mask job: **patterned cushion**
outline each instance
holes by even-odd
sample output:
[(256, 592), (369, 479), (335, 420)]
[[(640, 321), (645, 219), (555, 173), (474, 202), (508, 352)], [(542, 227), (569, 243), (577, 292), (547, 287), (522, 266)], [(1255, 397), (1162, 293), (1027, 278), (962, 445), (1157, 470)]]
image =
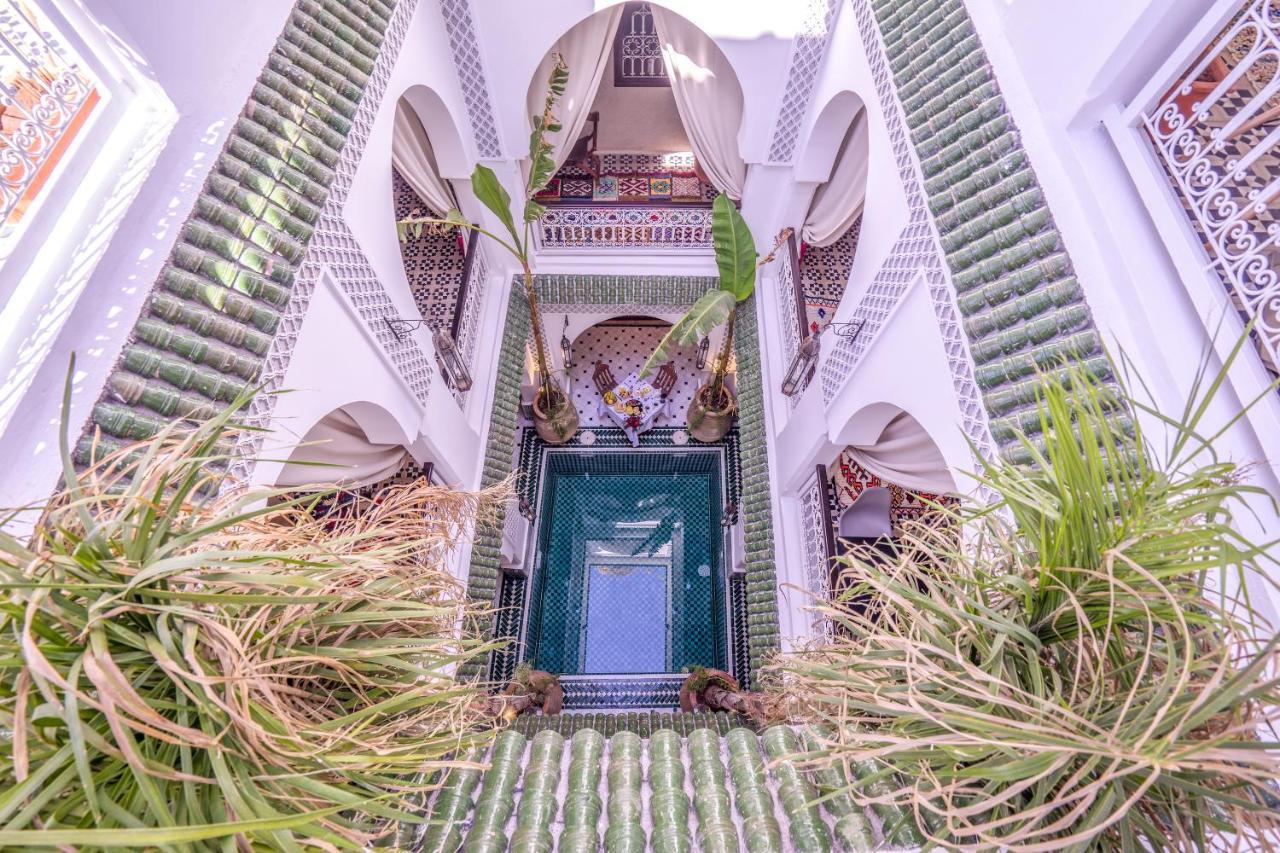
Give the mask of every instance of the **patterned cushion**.
[(593, 200), (598, 201), (618, 201), (618, 185), (616, 177), (605, 175), (596, 179), (593, 196)]
[(647, 176), (625, 175), (617, 177), (618, 187), (618, 195), (620, 199), (648, 198), (649, 192), (649, 180)]
[(662, 198), (670, 198), (672, 194), (672, 178), (668, 175), (658, 175), (649, 177), (649, 194), (651, 198), (659, 199)]
[(701, 200), (703, 191), (701, 182), (695, 174), (683, 175), (677, 174), (672, 176), (670, 196), (676, 200)]
[(576, 178), (564, 179), (561, 183), (560, 194), (562, 198), (587, 199), (592, 198), (594, 189), (592, 178), (586, 178)]
[(539, 200), (559, 198), (561, 187), (561, 178), (552, 178), (544, 188), (534, 195)]

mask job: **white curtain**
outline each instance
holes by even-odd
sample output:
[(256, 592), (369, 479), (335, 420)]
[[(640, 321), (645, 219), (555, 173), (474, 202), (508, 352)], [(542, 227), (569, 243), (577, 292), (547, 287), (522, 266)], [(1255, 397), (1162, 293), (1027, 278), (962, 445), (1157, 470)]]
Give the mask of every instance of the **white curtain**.
[(323, 417), (306, 435), (301, 445), (295, 449), (276, 481), (276, 486), (290, 488), (336, 483), (353, 488), (377, 482), (394, 474), (409, 457), (407, 450), (399, 444), (377, 444), (370, 442), (355, 419), (340, 408)]
[(562, 130), (547, 135), (547, 140), (554, 145), (553, 156), (557, 169), (565, 162), (573, 146), (583, 131), (603, 75), (610, 64), (611, 46), (624, 6), (620, 4), (608, 10), (592, 15), (573, 27), (556, 42), (535, 72), (527, 97), (527, 111), (530, 116), (541, 115), (544, 109), (548, 82), (557, 52), (564, 58), (569, 74), (565, 92), (553, 113), (560, 121)]
[(863, 211), (868, 173), (868, 120), (864, 107), (855, 116), (838, 153), (830, 178), (817, 189), (802, 229), (802, 240), (812, 246), (827, 246), (839, 240), (857, 220)]
[(427, 134), (415, 112), (405, 99), (401, 98), (397, 104), (394, 120), (392, 152), (393, 165), (435, 216), (442, 217), (457, 205), (453, 192), (445, 180), (441, 178)]
[(855, 445), (849, 446), (849, 453), (859, 465), (885, 482), (899, 485), (909, 489), (933, 493), (948, 493), (956, 491), (956, 484), (941, 453), (922, 426), (912, 417), (904, 412), (897, 415), (887, 424), (874, 444), (863, 446)]
[(746, 164), (739, 151), (737, 138), (743, 115), (743, 93), (727, 59), (711, 39), (687, 20), (655, 5), (652, 14), (679, 115), (698, 163), (711, 183), (734, 199), (741, 199), (746, 176)]

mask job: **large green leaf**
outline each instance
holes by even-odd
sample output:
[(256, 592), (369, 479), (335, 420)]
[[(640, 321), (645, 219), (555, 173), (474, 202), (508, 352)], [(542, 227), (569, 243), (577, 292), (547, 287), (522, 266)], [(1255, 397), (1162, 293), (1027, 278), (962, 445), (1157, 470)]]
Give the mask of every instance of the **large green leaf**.
[(714, 290), (703, 295), (672, 327), (659, 343), (640, 371), (640, 378), (647, 376), (654, 368), (670, 359), (672, 346), (686, 346), (694, 344), (716, 327), (725, 322), (735, 304), (733, 294), (726, 290)]
[(757, 253), (753, 238), (747, 225), (733, 201), (722, 192), (713, 202), (712, 217), (713, 243), (722, 289), (733, 294), (736, 301), (740, 302), (750, 297), (755, 288)]
[(510, 234), (514, 244), (518, 249), (520, 244), (510, 207), (511, 199), (493, 171), (482, 164), (477, 164), (471, 179), (473, 192), (484, 205), (499, 218)]
[(529, 149), (530, 172), (527, 196), (530, 202), (525, 211), (525, 221), (534, 221), (541, 213), (541, 208), (532, 204), (532, 197), (546, 186), (556, 171), (556, 165), (552, 156), (554, 145), (546, 140), (546, 133), (558, 133), (563, 128), (553, 114), (553, 109), (563, 94), (568, 80), (568, 68), (558, 54), (548, 80), (548, 91), (543, 113), (532, 117), (533, 128), (530, 136)]

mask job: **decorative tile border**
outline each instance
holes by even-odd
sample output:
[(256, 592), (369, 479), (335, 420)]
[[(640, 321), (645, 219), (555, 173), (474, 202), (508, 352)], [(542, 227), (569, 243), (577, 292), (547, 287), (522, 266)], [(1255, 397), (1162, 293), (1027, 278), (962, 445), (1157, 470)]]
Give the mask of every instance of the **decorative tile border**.
[[(779, 647), (779, 637), (772, 512), (755, 299), (741, 304), (735, 350), (739, 382), (739, 431), (742, 463), (742, 512), (745, 526), (746, 603), (749, 656), (753, 670)], [(665, 313), (682, 310), (715, 285), (715, 278), (701, 277), (543, 275), (535, 281), (543, 312), (570, 311), (628, 315), (643, 307)], [(511, 287), (499, 358), (481, 486), (493, 486), (511, 474), (516, 459), (519, 395), (530, 323), (528, 308), (518, 287)], [(493, 603), (499, 592), (502, 518), (477, 529), (468, 576), (468, 595), (480, 601)]]
[[(726, 489), (729, 503), (738, 503), (741, 498), (741, 463), (739, 453), (740, 444), (738, 427), (732, 428), (721, 440), (711, 443), (689, 442), (685, 427), (657, 427), (640, 434), (638, 447), (642, 449), (667, 448), (695, 451), (711, 448), (724, 450)], [(532, 506), (536, 505), (542, 456), (549, 446), (537, 434), (532, 428), (525, 428), (520, 441), (518, 493)], [(582, 439), (583, 429), (560, 447), (599, 449), (616, 448), (633, 449), (623, 430), (617, 428), (591, 427), (594, 438), (591, 444), (585, 444)], [(685, 444), (676, 444), (675, 436), (682, 433), (686, 435)]]
[[(321, 266), (313, 251), (354, 270), (345, 287), (364, 317), (378, 310), (378, 286), (337, 214), (349, 188), (417, 0), (298, 0), (182, 231), (150, 299), (90, 420), (105, 433), (102, 449), (154, 434), (175, 417), (206, 418), (249, 388), (262, 388), (245, 415), (251, 424), (266, 424), (287, 364)], [(417, 390), (430, 380), (413, 353), (397, 346), (388, 352)], [(81, 462), (87, 458), (87, 438), (77, 448)], [(249, 463), (243, 461), (233, 473), (245, 475)]]
[[(281, 330), (273, 341), (261, 379), (262, 393), (257, 394), (245, 411), (245, 423), (262, 428), (268, 427), (303, 323), (320, 276), (328, 271), (359, 313), (372, 334), (420, 402), (425, 405), (435, 369), (413, 337), (398, 338), (382, 319), (399, 313), (343, 218), (343, 209), (365, 151), (374, 120), (388, 86), (392, 70), (403, 44), (418, 0), (400, 0), (387, 27), (386, 39), (366, 82), (365, 93), (354, 116), (351, 132), (334, 171), (330, 192), (298, 274), (291, 299), (281, 320)], [(232, 470), (233, 479), (247, 479), (266, 432), (250, 431), (243, 434), (238, 447), (239, 457)]]
[(678, 694), (684, 675), (656, 675), (619, 676), (563, 675), (559, 678), (565, 694), (565, 710), (572, 711), (609, 710), (633, 708), (672, 708), (678, 706)]
[(472, 12), (470, 0), (440, 0), (440, 12), (446, 28), (462, 94), (468, 113), (478, 155), (483, 159), (498, 159), (503, 156)]
[(990, 457), (992, 444), (990, 432), (971, 360), (959, 322), (947, 274), (940, 257), (940, 247), (929, 216), (901, 110), (872, 19), (865, 0), (852, 0), (890, 139), (892, 153), (908, 204), (909, 220), (849, 320), (864, 323), (860, 335), (840, 338), (822, 369), (823, 398), (828, 404), (856, 369), (911, 286), (921, 275), (927, 283), (961, 411), (961, 427), (980, 456)]
[(709, 252), (712, 246), (711, 211), (709, 207), (621, 206), (575, 206), (557, 204), (548, 208), (539, 219), (537, 235), (539, 247), (545, 249), (600, 249), (673, 250)]
[[(1030, 457), (1015, 439), (1018, 431), (1036, 435), (1041, 427), (1035, 405), (1039, 371), (1069, 360), (1104, 378), (1113, 374), (1068, 256), (963, 0), (852, 0), (906, 193), (911, 220), (900, 243), (922, 270), (934, 305), (960, 402), (965, 432), (985, 456), (993, 445), (1009, 458), (1025, 461)], [(889, 262), (903, 259), (897, 246)]]
[(829, 44), (835, 16), (839, 6), (839, 0), (808, 0), (805, 22), (802, 29), (795, 37), (786, 86), (768, 152), (768, 163), (790, 163), (794, 157), (801, 124), (808, 112), (817, 76)]

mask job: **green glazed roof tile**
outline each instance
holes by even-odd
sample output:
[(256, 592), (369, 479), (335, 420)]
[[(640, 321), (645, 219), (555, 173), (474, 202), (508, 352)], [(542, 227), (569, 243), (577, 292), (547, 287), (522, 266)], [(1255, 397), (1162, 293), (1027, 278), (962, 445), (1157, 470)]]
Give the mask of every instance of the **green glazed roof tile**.
[(934, 215), (955, 289), (977, 381), (992, 419), (992, 436), (1007, 454), (1025, 456), (1014, 441), (1016, 427), (1035, 435), (1040, 423), (1028, 415), (1034, 396), (1036, 370), (1055, 367), (1066, 359), (1087, 359), (1088, 369), (1105, 378), (1111, 374), (1071, 264), (964, 4), (958, 0), (871, 0), (910, 136), (920, 161), (928, 207)]
[[(501, 732), (488, 755), (467, 755), (486, 763), (487, 770), (458, 769), (447, 774), (426, 809), (427, 824), (412, 849), (437, 853), (458, 851), (536, 850), (591, 853), (601, 850), (701, 853), (705, 851), (745, 851), (749, 853), (885, 850), (920, 842), (912, 817), (894, 808), (863, 809), (855, 804), (840, 770), (808, 770), (797, 762), (807, 748), (790, 726), (773, 726), (761, 736), (742, 727), (664, 727), (645, 737), (632, 731), (646, 714), (565, 714), (553, 723), (568, 736), (544, 727), (531, 741), (515, 730)], [(860, 774), (880, 791), (885, 783), (870, 764)], [(676, 721), (726, 715), (666, 715)]]
[[(258, 377), (303, 254), (334, 176), (333, 171), (394, 4), (371, 0), (300, 0), (273, 49), (180, 235), (97, 406), (89, 423), (106, 434), (99, 447), (116, 447), (122, 439), (147, 438), (173, 417), (208, 417)], [(92, 440), (77, 441), (76, 461), (87, 464)]]

